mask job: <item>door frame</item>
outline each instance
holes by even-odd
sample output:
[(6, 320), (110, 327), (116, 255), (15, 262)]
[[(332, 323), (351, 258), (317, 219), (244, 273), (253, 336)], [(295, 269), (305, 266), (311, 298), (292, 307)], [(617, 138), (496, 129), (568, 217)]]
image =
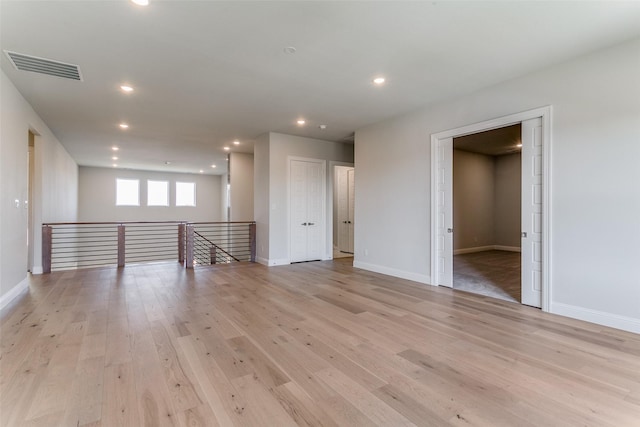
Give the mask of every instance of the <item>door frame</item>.
[[(291, 199), (291, 165), (292, 161), (301, 161), (317, 163), (321, 164), (323, 173), (321, 196), (322, 200), (322, 208), (321, 210), (323, 226), (322, 234), (322, 246), (325, 253), (321, 260), (332, 259), (332, 251), (327, 251), (327, 235), (329, 216), (327, 214), (327, 208), (330, 202), (332, 207), (332, 200), (327, 200), (327, 160), (322, 159), (293, 156), (287, 156), (287, 168), (286, 172), (287, 192), (287, 217), (286, 221), (287, 227), (287, 262), (291, 264), (291, 243), (292, 235), (291, 231), (292, 225), (292, 217), (291, 210), (292, 206)], [(332, 214), (330, 217), (332, 219)]]
[(438, 208), (437, 193), (439, 158), (437, 154), (439, 141), (446, 138), (458, 137), (499, 128), (519, 123), (523, 121), (538, 118), (542, 118), (542, 134), (543, 172), (542, 195), (543, 204), (542, 213), (542, 262), (541, 295), (541, 309), (546, 312), (550, 311), (552, 296), (551, 269), (551, 232), (552, 228), (551, 219), (551, 144), (552, 106), (546, 106), (505, 116), (459, 127), (436, 133), (431, 134), (431, 217), (430, 222), (431, 242), (430, 255), (432, 285), (439, 286), (438, 279), (439, 275), (437, 258), (438, 250), (437, 228)]

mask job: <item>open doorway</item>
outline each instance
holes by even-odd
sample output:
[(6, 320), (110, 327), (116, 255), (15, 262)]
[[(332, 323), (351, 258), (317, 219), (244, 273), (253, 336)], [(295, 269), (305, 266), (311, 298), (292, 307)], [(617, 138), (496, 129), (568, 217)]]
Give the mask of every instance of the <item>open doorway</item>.
[(355, 170), (353, 166), (347, 166), (335, 165), (333, 168), (333, 232), (333, 259), (342, 258), (353, 257), (354, 249), (354, 204)]
[(453, 214), (453, 139), (464, 136), (521, 123), (522, 157), (521, 172), (521, 303), (549, 311), (552, 292), (549, 263), (551, 251), (550, 231), (552, 227), (549, 213), (551, 209), (550, 199), (551, 178), (549, 166), (551, 159), (551, 107), (547, 106), (436, 133), (431, 135), (431, 283), (438, 286), (453, 287), (453, 246), (454, 235)]
[(453, 245), (453, 288), (482, 295), (520, 303), (521, 297), (521, 122), (513, 125), (454, 138), (453, 143)]

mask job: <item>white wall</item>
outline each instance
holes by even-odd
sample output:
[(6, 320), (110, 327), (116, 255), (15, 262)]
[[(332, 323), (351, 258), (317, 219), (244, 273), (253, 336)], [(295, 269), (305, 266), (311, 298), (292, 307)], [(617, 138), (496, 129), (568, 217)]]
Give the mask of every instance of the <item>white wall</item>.
[(230, 221), (253, 221), (254, 215), (254, 158), (253, 154), (245, 153), (231, 153), (229, 170), (231, 182), (231, 212)]
[(453, 215), (454, 241), (454, 250), (488, 246), (494, 245), (494, 207), (495, 193), (494, 170), (494, 158), (491, 156), (459, 150), (453, 150)]
[(516, 248), (521, 248), (521, 164), (522, 158), (521, 153), (516, 153), (494, 157), (494, 164), (494, 245)]
[(256, 251), (257, 260), (264, 264), (268, 264), (269, 254), (269, 230), (270, 208), (269, 200), (270, 182), (270, 155), (269, 134), (263, 134), (258, 137), (254, 145), (254, 219), (256, 222)]
[(459, 150), (453, 150), (453, 199), (454, 251), (501, 246), (515, 249), (521, 246), (520, 230), (521, 226), (521, 154), (517, 153), (498, 156), (492, 156)]
[(637, 273), (637, 264), (640, 259), (640, 170), (637, 164), (640, 151), (640, 39), (632, 41), (482, 90), (473, 94), (358, 130), (355, 137), (355, 154), (358, 170), (356, 185), (356, 244), (355, 265), (384, 271), (430, 283), (430, 134), (548, 105), (553, 105), (551, 136), (551, 266), (551, 311), (640, 332), (640, 279)]
[[(325, 257), (332, 257), (332, 228), (333, 224), (332, 205), (332, 179), (330, 161), (353, 163), (353, 149), (352, 145), (276, 133), (269, 133), (267, 137), (263, 137), (255, 146), (254, 153), (256, 194), (255, 207), (257, 226), (258, 261), (271, 265), (276, 265), (289, 263), (288, 184), (288, 164), (290, 156), (326, 160), (327, 197), (326, 210), (326, 224), (327, 222)], [(268, 191), (264, 195), (264, 182), (268, 182)], [(268, 252), (263, 248), (268, 245)], [(265, 159), (268, 155), (268, 165)]]
[[(89, 167), (80, 167), (79, 180), (79, 218), (81, 222), (114, 221), (176, 221), (181, 220), (198, 222), (221, 221), (221, 211), (220, 202), (221, 198), (220, 187), (221, 176), (215, 175), (191, 174), (156, 172), (124, 169)], [(140, 206), (116, 206), (116, 178), (135, 179), (140, 180)], [(146, 186), (146, 180), (168, 181), (170, 193), (170, 206), (146, 206), (147, 197)], [(196, 182), (196, 207), (175, 207), (175, 182)]]
[[(34, 216), (34, 264), (31, 269), (35, 272), (42, 272), (41, 255), (41, 226), (43, 222), (75, 221), (77, 217), (77, 190), (78, 167), (50, 130), (34, 111), (3, 72), (0, 72), (0, 248), (0, 306), (13, 296), (16, 288), (27, 276), (27, 217), (28, 211), (25, 204), (28, 190), (28, 169), (27, 158), (29, 129), (35, 134), (35, 170), (32, 207)], [(19, 208), (15, 204), (16, 198), (19, 202)]]

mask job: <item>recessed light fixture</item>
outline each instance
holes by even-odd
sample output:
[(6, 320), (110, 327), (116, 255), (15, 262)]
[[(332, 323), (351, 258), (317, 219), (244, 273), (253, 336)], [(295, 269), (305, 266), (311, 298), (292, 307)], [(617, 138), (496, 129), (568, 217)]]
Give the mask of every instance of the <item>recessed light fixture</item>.
[(112, 159), (112, 160), (116, 161), (114, 160), (118, 160), (118, 157), (117, 156), (113, 156)]
[(239, 145), (240, 143), (240, 141), (238, 140), (234, 140), (233, 143), (235, 145)]
[(522, 143), (520, 143), (515, 146), (519, 148), (522, 147)]
[(299, 119), (298, 121), (297, 119), (297, 124), (302, 126), (303, 125), (307, 122), (303, 119)]
[(149, 0), (130, 0), (135, 4), (141, 6), (147, 6), (149, 4)]
[(222, 148), (226, 151), (230, 150), (230, 147), (226, 146)]
[(292, 46), (288, 46), (290, 47), (285, 47), (283, 50), (285, 54), (295, 54), (296, 52), (296, 48)]
[(204, 170), (199, 170), (199, 173), (202, 173), (200, 174), (204, 173)]
[(383, 77), (376, 77), (378, 78), (374, 78), (373, 81), (374, 84), (379, 85), (383, 84), (385, 82), (385, 78)]
[(120, 148), (116, 146), (112, 146), (112, 151), (118, 151), (119, 149)]
[(128, 93), (132, 92), (134, 90), (132, 86), (126, 85), (121, 85), (120, 88), (123, 92)]
[(112, 166), (115, 167), (119, 166), (118, 165), (114, 163)]
[(318, 129), (324, 130), (328, 127), (326, 126), (328, 125), (322, 124), (318, 126), (320, 128)]
[(165, 161), (165, 163), (164, 161), (165, 165), (169, 165), (172, 163), (169, 161)]
[(214, 163), (213, 165), (212, 163), (211, 168), (216, 168), (217, 167)]
[(119, 127), (123, 129), (125, 129), (129, 128), (129, 125), (125, 123), (121, 123), (120, 125), (119, 123)]

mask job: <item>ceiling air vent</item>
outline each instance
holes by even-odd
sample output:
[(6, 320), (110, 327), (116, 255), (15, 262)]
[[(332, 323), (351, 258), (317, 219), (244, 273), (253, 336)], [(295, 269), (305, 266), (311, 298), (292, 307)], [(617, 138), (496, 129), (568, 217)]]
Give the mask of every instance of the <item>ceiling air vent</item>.
[(63, 78), (82, 81), (79, 67), (77, 65), (65, 63), (58, 61), (22, 54), (5, 50), (5, 52), (16, 69), (18, 70), (34, 72)]

